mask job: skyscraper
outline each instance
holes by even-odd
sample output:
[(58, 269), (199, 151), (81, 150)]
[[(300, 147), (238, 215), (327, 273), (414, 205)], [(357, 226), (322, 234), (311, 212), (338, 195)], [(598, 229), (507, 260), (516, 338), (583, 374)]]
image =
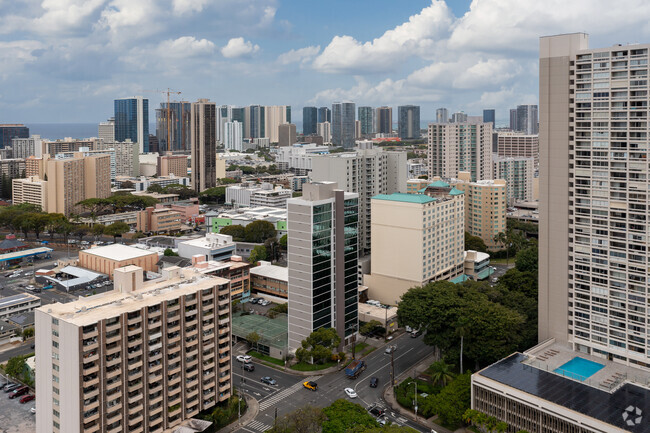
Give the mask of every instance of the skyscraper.
[(448, 123), (449, 121), (449, 117), (448, 110), (445, 108), (438, 108), (436, 111), (436, 123)]
[(346, 149), (350, 149), (354, 147), (355, 137), (355, 103), (351, 102), (335, 102), (332, 106), (332, 145), (341, 146)]
[(509, 128), (510, 130), (518, 132), (519, 130), (517, 122), (517, 109), (510, 109), (509, 112)]
[(492, 124), (493, 129), (495, 129), (495, 109), (484, 109), (483, 112), (483, 122), (486, 123), (491, 122)]
[(318, 115), (318, 109), (315, 107), (303, 107), (303, 135), (307, 135), (316, 134), (317, 130), (316, 129), (316, 125), (318, 122), (317, 113)]
[[(191, 137), (190, 129), (191, 105), (189, 102), (170, 102), (168, 111), (167, 107), (167, 103), (161, 103), (159, 109), (156, 109), (156, 135), (158, 139), (160, 151), (170, 151), (189, 150)], [(167, 121), (168, 115), (170, 120), (170, 124), (168, 128)], [(171, 135), (170, 139), (167, 138), (168, 130)]]
[(516, 111), (517, 109), (517, 127), (519, 131), (528, 134), (538, 134), (538, 105), (518, 105)]
[(245, 108), (245, 119), (244, 130), (246, 137), (244, 138), (255, 138), (266, 137), (265, 132), (265, 107), (258, 105), (252, 105)]
[(461, 111), (459, 112), (453, 113), (451, 119), (451, 123), (463, 123), (468, 121), (468, 115)]
[(115, 99), (114, 104), (115, 132), (115, 140), (119, 142), (129, 139), (133, 142), (137, 142), (140, 147), (140, 153), (145, 153), (149, 152), (149, 115), (148, 99), (138, 96), (133, 98)]
[(99, 123), (98, 128), (98, 138), (103, 139), (105, 143), (111, 143), (115, 141), (115, 118), (111, 118), (104, 122)]
[(331, 124), (331, 112), (330, 108), (326, 107), (320, 107), (318, 110), (318, 123), (330, 122)]
[(287, 200), (288, 252), (288, 330), (290, 351), (301, 347), (301, 341), (308, 337), (310, 333), (320, 328), (334, 328), (340, 337), (343, 345), (350, 343), (358, 331), (358, 283), (357, 279), (358, 251), (357, 227), (358, 221), (358, 195), (338, 189), (336, 182), (318, 182), (303, 184), (303, 196)]
[(22, 124), (0, 124), (0, 149), (4, 149), (5, 147), (9, 147), (13, 138), (29, 138), (29, 128)]
[(361, 123), (361, 135), (366, 135), (374, 133), (373, 123), (374, 111), (372, 107), (366, 106), (359, 106), (358, 109), (358, 119)]
[(398, 135), (400, 139), (411, 139), (420, 138), (420, 107), (414, 105), (398, 106)]
[(223, 143), (225, 148), (230, 150), (243, 151), (243, 141), (242, 137), (243, 129), (243, 123), (236, 121), (228, 122), (223, 124), (223, 130), (224, 136)]
[(382, 134), (388, 134), (392, 133), (392, 107), (383, 106), (376, 108), (375, 113), (375, 124), (376, 128), (375, 132)]
[(331, 126), (330, 122), (319, 122), (317, 125), (317, 134), (323, 137), (323, 142), (326, 143), (331, 143)]
[(191, 104), (191, 179), (192, 187), (198, 192), (216, 186), (216, 105), (207, 99), (199, 99), (198, 101)]
[(285, 123), (278, 126), (279, 131), (278, 134), (278, 146), (289, 146), (293, 145), (296, 141), (296, 124)]
[(291, 107), (282, 105), (280, 106), (263, 106), (264, 120), (263, 124), (264, 126), (263, 134), (259, 137), (268, 137), (271, 143), (277, 143), (279, 140), (279, 126), (283, 124), (291, 123)]

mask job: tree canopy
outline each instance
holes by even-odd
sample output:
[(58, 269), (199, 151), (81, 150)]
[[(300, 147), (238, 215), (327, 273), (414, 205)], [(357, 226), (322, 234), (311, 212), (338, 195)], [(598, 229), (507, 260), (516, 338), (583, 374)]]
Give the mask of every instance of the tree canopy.
[(249, 259), (249, 263), (255, 264), (261, 260), (266, 260), (268, 256), (267, 255), (267, 251), (265, 246), (261, 245), (256, 245), (251, 252)]
[(332, 350), (340, 345), (341, 339), (334, 328), (320, 328), (310, 334), (306, 339), (301, 342), (301, 347), (297, 349), (296, 356), (300, 362), (304, 362), (313, 357), (314, 363), (323, 363), (332, 357)]
[(482, 252), (487, 252), (487, 247), (485, 243), (481, 237), (474, 236), (467, 232), (465, 232), (465, 250), (472, 250)]

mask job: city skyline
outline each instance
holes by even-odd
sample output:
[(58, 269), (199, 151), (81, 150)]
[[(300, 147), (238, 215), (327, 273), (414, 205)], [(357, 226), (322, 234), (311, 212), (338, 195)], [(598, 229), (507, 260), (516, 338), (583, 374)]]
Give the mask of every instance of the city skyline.
[[(497, 125), (507, 124), (508, 109), (521, 104), (537, 104), (537, 56), (539, 35), (571, 32), (578, 28), (592, 34), (595, 43), (614, 40), (622, 44), (647, 39), (649, 30), (640, 24), (650, 13), (649, 6), (635, 6), (635, 16), (597, 14), (599, 4), (566, 4), (529, 6), (508, 0), (492, 0), (479, 3), (431, 1), (410, 2), (407, 6), (387, 1), (370, 9), (362, 2), (352, 6), (347, 17), (334, 24), (328, 19), (340, 5), (338, 0), (322, 5), (306, 5), (290, 1), (265, 0), (255, 5), (228, 1), (213, 5), (175, 0), (163, 3), (147, 2), (135, 5), (115, 0), (94, 2), (74, 9), (68, 4), (37, 6), (14, 3), (3, 8), (0, 54), (7, 60), (0, 69), (3, 91), (0, 97), (0, 116), (8, 122), (37, 123), (100, 122), (111, 116), (112, 100), (141, 94), (156, 108), (165, 97), (156, 91), (169, 87), (182, 92), (181, 99), (191, 101), (206, 97), (221, 105), (282, 104), (296, 107), (296, 120), (300, 120), (302, 106), (329, 106), (337, 100), (352, 100), (359, 106), (372, 106), (413, 104), (422, 106), (421, 119), (432, 120), (438, 107), (480, 114), (483, 108), (496, 108)], [(246, 35), (239, 29), (246, 22)], [(535, 19), (541, 13), (549, 19)], [(499, 31), (505, 24), (510, 31)], [(580, 7), (580, 14), (570, 12)], [(308, 24), (309, 32), (300, 30)]]

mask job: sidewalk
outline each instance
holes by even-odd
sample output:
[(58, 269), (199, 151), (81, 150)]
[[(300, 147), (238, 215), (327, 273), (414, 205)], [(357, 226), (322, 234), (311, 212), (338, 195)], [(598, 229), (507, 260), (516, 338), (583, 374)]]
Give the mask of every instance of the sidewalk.
[(246, 425), (255, 419), (259, 412), (259, 402), (254, 398), (248, 395), (245, 395), (245, 400), (248, 407), (245, 413), (241, 418), (240, 422), (236, 421), (221, 429), (216, 432), (218, 433), (230, 433), (238, 430), (242, 427)]

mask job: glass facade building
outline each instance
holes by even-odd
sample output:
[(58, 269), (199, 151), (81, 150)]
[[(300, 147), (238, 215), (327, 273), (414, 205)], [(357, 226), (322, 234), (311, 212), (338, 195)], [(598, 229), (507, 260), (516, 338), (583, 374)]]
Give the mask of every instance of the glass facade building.
[(29, 138), (29, 128), (21, 124), (0, 124), (0, 149), (4, 149), (6, 147), (11, 146), (13, 138)]
[(303, 135), (307, 135), (316, 134), (317, 128), (317, 115), (318, 109), (315, 107), (303, 107)]
[(321, 107), (319, 108), (318, 109), (318, 123), (329, 122), (331, 122), (331, 110), (327, 107)]
[(341, 146), (347, 149), (353, 149), (355, 142), (355, 103), (351, 102), (337, 102), (332, 105), (332, 145)]
[[(190, 150), (190, 132), (191, 104), (188, 102), (170, 102), (168, 112), (167, 103), (161, 103), (161, 107), (156, 110), (156, 135), (158, 139), (159, 147), (160, 151), (167, 151)], [(168, 128), (167, 121), (169, 115), (170, 127)], [(169, 140), (167, 136), (169, 132), (171, 136)]]
[(495, 129), (495, 110), (493, 109), (487, 109), (483, 110), (483, 122), (486, 123), (491, 122), (492, 124), (493, 129)]
[(148, 103), (148, 99), (140, 97), (120, 99), (114, 100), (115, 136), (116, 142), (123, 142), (129, 139), (133, 142), (137, 142), (140, 146), (140, 152), (145, 153), (149, 152), (149, 119), (148, 115), (149, 111)]
[(362, 106), (358, 108), (358, 118), (361, 123), (361, 134), (364, 135), (371, 134), (374, 132), (373, 123), (373, 108), (368, 106)]
[(420, 138), (420, 106), (408, 105), (407, 106), (398, 106), (398, 135), (400, 139), (413, 139)]

